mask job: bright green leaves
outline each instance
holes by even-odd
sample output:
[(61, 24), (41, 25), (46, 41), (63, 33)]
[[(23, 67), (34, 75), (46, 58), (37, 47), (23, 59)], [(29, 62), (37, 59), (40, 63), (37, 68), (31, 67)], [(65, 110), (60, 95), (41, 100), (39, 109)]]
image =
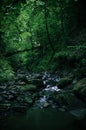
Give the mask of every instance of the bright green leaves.
[(2, 58), (1, 60), (0, 58), (0, 82), (4, 81), (5, 80), (9, 80), (13, 78), (14, 78), (14, 73), (11, 66), (10, 65), (8, 61)]

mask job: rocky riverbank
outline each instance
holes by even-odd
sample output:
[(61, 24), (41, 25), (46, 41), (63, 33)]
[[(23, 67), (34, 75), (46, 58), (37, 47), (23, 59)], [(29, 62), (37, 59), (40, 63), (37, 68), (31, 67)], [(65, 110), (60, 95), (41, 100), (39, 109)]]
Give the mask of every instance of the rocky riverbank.
[[(61, 78), (56, 74), (50, 74), (46, 72), (45, 72), (38, 74), (30, 73), (28, 72), (18, 71), (15, 76), (16, 78), (9, 82), (0, 84), (0, 118), (2, 118), (4, 116), (8, 115), (8, 113), (24, 112), (28, 109), (32, 107), (45, 108), (49, 107), (56, 108), (57, 108), (63, 111), (67, 111), (76, 116), (80, 118), (84, 118), (86, 115), (86, 108), (85, 99), (86, 95), (85, 91), (84, 91), (86, 87), (83, 87), (82, 88), (82, 84), (84, 84), (83, 86), (85, 86), (85, 79), (82, 81), (78, 81), (80, 82), (78, 84), (77, 81), (73, 80), (73, 79), (71, 76), (63, 78)], [(81, 99), (85, 98), (84, 99), (84, 100)], [(79, 95), (81, 96), (76, 96)]]

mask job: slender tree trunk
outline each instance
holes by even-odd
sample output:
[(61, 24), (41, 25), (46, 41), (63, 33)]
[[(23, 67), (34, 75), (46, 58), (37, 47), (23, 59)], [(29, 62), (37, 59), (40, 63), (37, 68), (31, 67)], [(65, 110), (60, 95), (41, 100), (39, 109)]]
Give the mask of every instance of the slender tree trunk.
[(64, 15), (63, 4), (62, 0), (60, 0), (59, 3), (59, 5), (61, 13), (61, 26), (62, 38), (65, 45), (66, 42), (65, 35), (64, 22)]
[(48, 25), (47, 13), (46, 2), (45, 0), (45, 7), (44, 5), (45, 15), (45, 21), (46, 29), (48, 40), (52, 50), (53, 50), (54, 54), (55, 52), (55, 50), (50, 37)]
[(30, 38), (31, 45), (32, 47), (31, 46), (32, 54), (32, 59), (34, 59), (34, 55), (33, 54), (34, 48), (32, 36), (32, 30), (30, 24), (29, 25), (29, 31), (31, 35)]
[(31, 35), (30, 39), (32, 48), (32, 52), (33, 54), (33, 49), (34, 47), (32, 37), (32, 31), (30, 26), (29, 25), (29, 30)]
[(64, 18), (63, 5), (61, 1), (60, 3), (61, 15), (61, 26), (62, 34), (64, 34)]

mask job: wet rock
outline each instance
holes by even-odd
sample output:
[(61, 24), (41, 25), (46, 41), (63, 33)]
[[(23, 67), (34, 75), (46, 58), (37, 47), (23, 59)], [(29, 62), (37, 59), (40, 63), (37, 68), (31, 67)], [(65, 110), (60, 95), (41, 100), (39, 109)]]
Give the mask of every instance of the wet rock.
[(86, 115), (86, 108), (82, 108), (80, 109), (76, 109), (69, 111), (71, 114), (79, 118), (84, 118)]
[(8, 95), (8, 100), (10, 100), (14, 99), (14, 96), (12, 95)]
[(77, 83), (74, 85), (73, 91), (77, 97), (81, 99), (86, 102), (86, 78), (85, 78), (83, 79), (82, 79)]
[(16, 100), (19, 102), (24, 102), (24, 97), (20, 96), (18, 96)]
[(28, 80), (29, 85), (30, 84), (32, 84), (36, 85), (37, 88), (41, 88), (44, 87), (43, 81), (39, 79), (34, 79), (32, 80)]
[(0, 95), (0, 102), (4, 101), (3, 100), (3, 99)]
[(20, 81), (20, 79), (17, 83), (17, 85), (24, 85), (27, 84), (23, 81)]
[(52, 79), (45, 79), (47, 80), (43, 80), (43, 84), (46, 85), (50, 85), (48, 84), (52, 85), (56, 85), (56, 81), (55, 81)]
[(7, 94), (3, 94), (3, 97), (6, 99), (4, 100), (8, 99), (8, 95)]
[(22, 102), (23, 105), (26, 104), (30, 106), (32, 105), (35, 99), (36, 95), (37, 94), (32, 93), (31, 95), (30, 91), (28, 94), (28, 91), (26, 91), (22, 93), (17, 97), (16, 101), (19, 102), (20, 105)]
[(2, 90), (6, 89), (7, 86), (0, 86), (0, 90)]
[(15, 84), (15, 80), (14, 79), (10, 81), (8, 81), (7, 86), (7, 87), (12, 86)]
[(59, 88), (63, 88), (68, 86), (68, 85), (72, 83), (72, 78), (68, 77), (64, 77), (66, 78), (61, 78), (58, 82), (57, 84)]
[(21, 86), (21, 83), (27, 84), (29, 79), (29, 77), (24, 75), (20, 76), (22, 77), (18, 77), (17, 81), (16, 79), (16, 84), (20, 84)]
[(15, 84), (20, 85), (29, 84), (33, 84), (37, 86), (38, 87), (43, 87), (44, 83), (43, 85), (42, 76), (39, 74), (33, 74), (35, 75), (27, 76), (22, 76), (20, 80), (18, 79), (17, 83)]
[(2, 92), (3, 94), (7, 94), (7, 91), (6, 90)]
[(52, 99), (53, 97), (54, 102), (56, 102), (58, 106), (59, 105), (61, 107), (65, 106), (68, 110), (71, 110), (72, 109), (85, 107), (85, 104), (83, 102), (76, 98), (76, 96), (72, 93), (64, 91), (58, 91), (60, 92), (56, 92), (54, 93)]
[(11, 95), (16, 95), (17, 94), (17, 90), (15, 90), (11, 89), (10, 91), (9, 89), (9, 93), (13, 94)]
[(34, 74), (33, 78), (36, 79), (42, 79), (43, 75), (42, 77), (42, 74)]
[(44, 106), (42, 107), (46, 108), (49, 107), (50, 104), (48, 102), (44, 103)]
[(9, 103), (2, 103), (4, 104), (0, 104), (0, 109), (4, 110), (8, 110), (11, 106), (11, 104)]
[(28, 102), (26, 103), (32, 104), (33, 103), (33, 99), (30, 97), (26, 96), (25, 98), (25, 102)]
[(27, 91), (34, 91), (38, 88), (33, 84), (27, 84), (22, 86), (21, 85), (20, 90)]
[(25, 112), (27, 108), (26, 106), (22, 105), (15, 104), (15, 105), (11, 107), (12, 111), (17, 112)]

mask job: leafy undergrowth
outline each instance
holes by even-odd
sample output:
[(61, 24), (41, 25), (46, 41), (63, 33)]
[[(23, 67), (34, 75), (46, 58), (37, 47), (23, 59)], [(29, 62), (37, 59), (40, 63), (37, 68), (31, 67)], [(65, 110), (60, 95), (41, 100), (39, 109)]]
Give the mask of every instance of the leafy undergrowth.
[(86, 72), (85, 74), (86, 70), (86, 56), (85, 58), (86, 53), (86, 49), (84, 48), (85, 49), (81, 48), (75, 48), (71, 50), (69, 49), (70, 50), (66, 49), (65, 51), (61, 51), (61, 52), (55, 54), (53, 62), (54, 61), (55, 62), (56, 60), (57, 64), (55, 67), (55, 70), (61, 69), (59, 70), (65, 70), (73, 73), (75, 77), (80, 78), (82, 78), (86, 76)]
[(1, 60), (0, 58), (0, 83), (3, 82), (10, 80), (13, 78), (14, 78), (14, 72), (10, 64), (6, 59), (2, 58)]
[(61, 48), (61, 51), (58, 47), (59, 51), (58, 49), (52, 57), (52, 54), (48, 51), (50, 50), (47, 50), (46, 55), (46, 56), (40, 58), (40, 59), (37, 63), (36, 68), (33, 64), (32, 70), (40, 71), (44, 71), (47, 70), (51, 72), (57, 72), (55, 71), (59, 72), (64, 73), (64, 72), (71, 73), (73, 74), (75, 78), (80, 79), (86, 77), (86, 72), (85, 74), (86, 70), (86, 41), (85, 43), (86, 39), (85, 35), (86, 33), (86, 29), (80, 29), (78, 33), (78, 29), (77, 32), (74, 37), (70, 38), (70, 44), (65, 47)]

